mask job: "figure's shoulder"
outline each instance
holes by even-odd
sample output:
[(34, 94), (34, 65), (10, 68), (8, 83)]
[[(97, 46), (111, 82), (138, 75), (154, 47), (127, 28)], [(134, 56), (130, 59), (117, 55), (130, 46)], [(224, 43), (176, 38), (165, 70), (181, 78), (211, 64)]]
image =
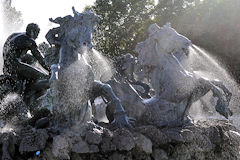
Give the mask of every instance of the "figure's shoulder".
[(22, 44), (23, 45), (27, 46), (31, 48), (33, 47), (37, 47), (37, 45), (34, 39), (30, 38), (29, 36), (24, 33), (23, 33), (19, 35), (18, 36), (18, 37)]
[(21, 35), (23, 33), (14, 33), (10, 35), (7, 39), (7, 41), (10, 41), (15, 39)]
[(15, 33), (11, 34), (8, 38), (14, 37), (20, 34), (21, 33)]
[(11, 35), (10, 35), (9, 39), (12, 41), (19, 41), (23, 42), (32, 41), (29, 39), (32, 39), (25, 34), (27, 33), (15, 33)]
[(25, 34), (27, 33), (22, 33), (18, 35), (20, 36), (18, 37), (22, 37), (21, 38), (26, 40), (31, 41), (31, 38), (30, 37)]
[(28, 38), (28, 43), (31, 48), (37, 48), (37, 45), (34, 39), (28, 37), (29, 39)]

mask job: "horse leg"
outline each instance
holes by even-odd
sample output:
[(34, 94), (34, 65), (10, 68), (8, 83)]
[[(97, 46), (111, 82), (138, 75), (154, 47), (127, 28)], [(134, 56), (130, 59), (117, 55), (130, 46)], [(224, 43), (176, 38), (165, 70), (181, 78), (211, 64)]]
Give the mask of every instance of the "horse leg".
[(186, 106), (185, 108), (182, 116), (181, 119), (182, 120), (184, 124), (188, 124), (188, 123), (192, 124), (193, 123), (191, 117), (190, 119), (189, 112), (190, 108), (194, 102), (195, 102), (205, 95), (205, 94), (209, 92), (210, 88), (207, 86), (199, 86), (195, 88), (190, 96), (191, 97), (188, 97)]
[(224, 91), (222, 92), (224, 92), (226, 96), (226, 100), (229, 102), (231, 99), (232, 94), (230, 90), (220, 81), (216, 80), (214, 80), (210, 82)]
[(112, 123), (118, 127), (120, 128), (125, 127), (131, 127), (134, 122), (133, 119), (129, 118), (128, 117), (121, 103), (121, 101), (114, 93), (110, 85), (109, 84), (105, 84), (99, 81), (94, 81), (93, 88), (93, 95), (97, 96), (98, 95), (103, 95), (107, 100), (110, 104), (114, 106), (114, 110), (113, 112), (114, 116), (114, 120)]
[[(206, 80), (202, 78), (199, 79), (200, 84), (205, 86), (209, 88), (213, 92), (213, 96), (218, 98), (217, 104), (216, 104), (215, 108), (218, 113), (222, 115), (226, 118), (228, 119), (228, 115), (232, 115), (232, 113), (228, 106), (229, 104), (229, 99), (230, 101), (229, 97), (231, 96), (225, 97), (224, 96), (220, 90), (210, 81)], [(222, 84), (221, 86), (221, 83), (217, 83), (216, 80), (214, 83), (218, 85), (219, 85), (224, 88)], [(223, 89), (224, 90), (225, 90), (226, 93), (228, 91), (224, 89)], [(231, 95), (230, 93), (229, 95)]]
[(198, 79), (198, 82), (196, 86), (192, 92), (190, 96), (187, 101), (188, 101), (188, 102), (185, 108), (184, 113), (182, 117), (182, 121), (183, 120), (187, 117), (188, 119), (189, 112), (191, 105), (202, 97), (206, 94), (211, 90), (212, 90), (213, 94), (217, 97), (218, 97), (220, 101), (223, 101), (223, 96), (219, 89), (215, 86), (209, 81), (202, 78)]

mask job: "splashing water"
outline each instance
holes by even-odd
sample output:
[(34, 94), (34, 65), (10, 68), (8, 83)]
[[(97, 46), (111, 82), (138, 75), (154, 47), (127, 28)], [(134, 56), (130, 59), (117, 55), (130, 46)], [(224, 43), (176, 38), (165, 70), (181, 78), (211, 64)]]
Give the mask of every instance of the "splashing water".
[(63, 109), (64, 112), (67, 112), (73, 109), (75, 109), (75, 107), (82, 107), (78, 105), (81, 104), (85, 103), (88, 99), (89, 94), (88, 93), (91, 88), (93, 80), (93, 76), (91, 71), (88, 65), (86, 65), (85, 59), (82, 57), (77, 61), (64, 70), (64, 72), (63, 76), (59, 75), (61, 82), (60, 86), (63, 90), (61, 97), (62, 102), (60, 102), (66, 105), (64, 106), (71, 106), (73, 107), (68, 107)]
[[(76, 121), (85, 122), (86, 120), (90, 120), (92, 113), (91, 107), (88, 103), (89, 98), (93, 85), (94, 80), (101, 80), (103, 79), (107, 81), (111, 78), (112, 74), (111, 68), (109, 64), (110, 64), (108, 60), (98, 52), (95, 50), (90, 51), (85, 47), (81, 47), (78, 51), (78, 60), (71, 64), (70, 66), (59, 71), (59, 77), (60, 81), (56, 82), (56, 86), (59, 93), (57, 99), (62, 100), (55, 103), (58, 105), (54, 105), (53, 112), (64, 114), (68, 120), (72, 121)], [(50, 88), (54, 89), (54, 86)]]
[(112, 75), (113, 77), (114, 70), (112, 66), (112, 62), (101, 54), (101, 53), (94, 49), (92, 49), (92, 52), (84, 52), (83, 56), (87, 59), (88, 63), (92, 66), (93, 71), (95, 80), (102, 80), (100, 81), (105, 82), (111, 79)]
[(195, 45), (194, 44), (192, 49), (191, 47), (191, 50), (193, 54), (190, 55), (190, 61), (193, 61), (194, 63), (194, 65), (192, 65), (192, 69), (193, 67), (196, 72), (197, 70), (199, 74), (204, 74), (204, 72), (206, 72), (208, 73), (204, 75), (206, 76), (212, 76), (208, 78), (212, 78), (217, 77), (217, 78), (226, 77), (225, 80), (232, 80), (231, 76), (227, 73), (227, 71), (219, 65), (219, 62), (217, 62), (216, 58), (211, 57), (209, 53), (203, 49)]
[[(220, 63), (212, 57), (210, 55), (208, 52), (195, 45), (192, 45), (194, 46), (190, 48), (190, 54), (187, 61), (184, 62), (189, 62), (188, 64), (195, 74), (206, 78), (210, 80), (218, 79), (219, 80), (223, 82), (226, 87), (230, 89), (233, 95), (229, 105), (235, 115), (229, 118), (233, 123), (233, 124), (237, 125), (239, 120), (240, 119), (237, 119), (239, 112), (240, 88), (239, 86), (223, 67), (221, 67)], [(196, 120), (197, 119), (224, 119), (223, 117), (218, 114), (214, 111), (214, 106), (209, 103), (209, 101), (211, 101), (212, 94), (208, 94), (202, 98), (203, 103), (211, 108), (208, 108), (215, 113), (210, 116), (203, 113), (204, 112), (202, 108), (201, 103), (197, 102), (195, 103), (190, 112), (192, 113)]]
[[(1, 101), (0, 104), (0, 118), (4, 118), (3, 117), (12, 115), (13, 116), (24, 113), (28, 113), (26, 112), (26, 108), (27, 108), (25, 104), (22, 100), (21, 96), (15, 93), (11, 93), (7, 94)], [(10, 115), (7, 115), (8, 114)]]
[(28, 109), (24, 102), (22, 100), (21, 96), (15, 93), (9, 93), (1, 100), (0, 105), (0, 133), (11, 132), (17, 128), (14, 125), (18, 123), (20, 119), (20, 121), (26, 118)]
[(89, 98), (89, 94), (93, 85), (94, 80), (94, 76), (91, 70), (91, 68), (86, 61), (84, 57), (80, 54), (79, 55), (78, 60), (71, 64), (71, 65), (64, 69), (59, 71), (58, 75), (60, 81), (53, 82), (51, 87), (53, 92), (57, 91), (56, 97), (56, 100), (54, 100), (53, 109), (53, 113), (56, 115), (64, 115), (68, 122), (75, 122), (73, 121), (85, 122), (91, 119), (91, 107), (88, 103)]
[[(16, 129), (15, 128), (14, 126), (9, 124), (5, 124), (4, 126), (1, 126), (0, 131), (0, 133), (7, 133), (12, 132)], [(0, 123), (1, 123), (1, 122), (0, 121)]]

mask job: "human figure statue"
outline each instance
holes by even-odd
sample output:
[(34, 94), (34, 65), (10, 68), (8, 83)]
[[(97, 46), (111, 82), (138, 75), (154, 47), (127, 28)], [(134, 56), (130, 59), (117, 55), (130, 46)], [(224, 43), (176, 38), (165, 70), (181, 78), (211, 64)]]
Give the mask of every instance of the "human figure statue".
[[(40, 90), (45, 89), (49, 87), (48, 82), (49, 75), (45, 74), (39, 70), (30, 65), (37, 60), (43, 68), (47, 70), (48, 71), (50, 71), (50, 69), (45, 63), (44, 59), (40, 53), (36, 44), (35, 40), (38, 36), (40, 29), (37, 24), (31, 23), (27, 25), (26, 32), (18, 33), (14, 33), (8, 37), (4, 45), (3, 50), (3, 54), (4, 64), (3, 69), (4, 75), (8, 75), (12, 77), (18, 81), (25, 80), (36, 85), (31, 86), (31, 89)], [(28, 53), (28, 51), (31, 51), (31, 54)], [(37, 82), (37, 80), (41, 80), (39, 79), (43, 80)]]
[(132, 55), (129, 53), (126, 54), (121, 56), (117, 58), (115, 64), (116, 68), (116, 72), (115, 77), (117, 80), (125, 81), (131, 84), (141, 96), (143, 98), (151, 98), (149, 94), (150, 90), (150, 86), (146, 83), (135, 78), (134, 74), (136, 74), (139, 67), (138, 66), (137, 58)]

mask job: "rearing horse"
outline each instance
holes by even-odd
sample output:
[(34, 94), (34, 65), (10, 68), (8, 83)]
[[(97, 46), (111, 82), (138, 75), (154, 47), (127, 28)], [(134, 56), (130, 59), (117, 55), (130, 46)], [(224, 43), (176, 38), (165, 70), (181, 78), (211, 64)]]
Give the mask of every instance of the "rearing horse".
[[(229, 114), (231, 115), (228, 105), (231, 98), (231, 93), (221, 82), (217, 81), (210, 81), (204, 78), (205, 77), (200, 77), (191, 72), (187, 71), (180, 63), (173, 53), (180, 52), (184, 54), (188, 54), (188, 47), (191, 46), (191, 41), (185, 37), (179, 34), (168, 24), (162, 27), (157, 26), (156, 24), (152, 24), (149, 28), (149, 37), (145, 41), (138, 44), (135, 50), (139, 53), (138, 58), (142, 66), (144, 71), (150, 79), (150, 82), (156, 92), (155, 98), (173, 103), (180, 104), (184, 104), (178, 106), (182, 106), (183, 115), (186, 116), (187, 112), (192, 104), (207, 93), (207, 92), (212, 91), (214, 96), (218, 98), (217, 103), (215, 107), (216, 111), (227, 118)], [(224, 94), (218, 89), (220, 88), (223, 90)]]
[(53, 67), (54, 70), (51, 79), (54, 81), (52, 87), (56, 94), (56, 99), (53, 105), (53, 112), (57, 121), (62, 120), (70, 122), (70, 123), (75, 121), (86, 122), (92, 118), (91, 107), (89, 103), (89, 99), (93, 99), (101, 95), (110, 103), (114, 106), (114, 124), (119, 127), (130, 126), (131, 121), (126, 114), (124, 109), (121, 104), (121, 102), (118, 97), (114, 94), (110, 85), (94, 80), (94, 75), (91, 67), (85, 59), (84, 54), (91, 54), (92, 44), (91, 42), (93, 29), (98, 20), (98, 16), (91, 12), (83, 13), (79, 13), (73, 8), (74, 17), (70, 15), (63, 17), (59, 17), (54, 20), (50, 18), (50, 21), (61, 25), (60, 26), (49, 31), (46, 36), (50, 44), (55, 44), (59, 49), (59, 63)]

